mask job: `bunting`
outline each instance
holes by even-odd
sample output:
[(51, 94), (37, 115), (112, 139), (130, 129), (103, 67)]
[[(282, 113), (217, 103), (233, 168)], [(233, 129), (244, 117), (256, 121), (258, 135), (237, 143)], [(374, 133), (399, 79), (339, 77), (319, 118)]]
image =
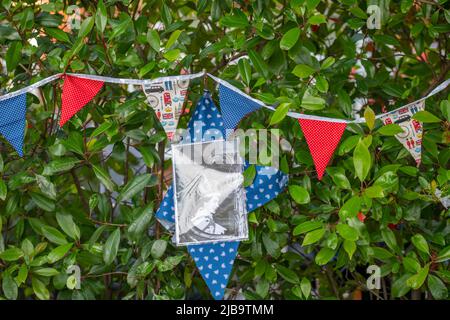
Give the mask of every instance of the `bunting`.
[(311, 153), (319, 180), (321, 180), (324, 172), (336, 148), (347, 125), (345, 122), (331, 121), (326, 121), (311, 119), (298, 119)]
[(241, 94), (222, 84), (219, 84), (219, 98), (220, 106), (226, 129), (234, 129), (238, 125), (242, 118), (248, 114), (260, 109), (263, 106), (254, 100)]
[(380, 118), (384, 125), (393, 124), (398, 124), (404, 132), (394, 135), (397, 139), (410, 153), (418, 165), (421, 163), (421, 156), (423, 128), (422, 123), (412, 118), (414, 114), (425, 109), (425, 101), (420, 101), (420, 102), (395, 110), (392, 112), (388, 113)]
[(0, 132), (3, 136), (14, 148), (21, 158), (23, 155), (23, 145), (25, 129), (26, 119), (26, 93), (13, 97), (9, 99), (0, 101)]
[(189, 79), (173, 80), (167, 80), (165, 81), (152, 83), (143, 85), (143, 90), (147, 98), (149, 105), (154, 109), (157, 116), (169, 139), (172, 140), (177, 127), (180, 116), (182, 112), (182, 108), (186, 97), (189, 84)]
[(59, 123), (61, 127), (74, 115), (93, 99), (93, 98), (99, 91), (103, 87), (104, 82), (90, 79), (77, 77), (68, 75), (64, 75), (64, 82), (62, 92), (62, 102), (60, 122)]

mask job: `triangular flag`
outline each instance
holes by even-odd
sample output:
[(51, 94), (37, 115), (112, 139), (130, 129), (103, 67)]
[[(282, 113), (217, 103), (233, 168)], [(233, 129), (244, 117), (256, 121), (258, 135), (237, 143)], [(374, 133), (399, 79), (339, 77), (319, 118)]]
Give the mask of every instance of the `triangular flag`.
[(182, 110), (183, 105), (186, 97), (189, 84), (189, 79), (185, 80), (168, 80), (161, 82), (156, 82), (143, 85), (143, 90), (147, 98), (148, 103), (154, 110), (169, 139), (172, 140), (175, 133)]
[(64, 82), (62, 92), (62, 102), (60, 122), (61, 127), (74, 115), (93, 99), (93, 98), (99, 91), (102, 87), (104, 82), (96, 80), (94, 80), (67, 75), (64, 75)]
[(0, 101), (0, 132), (11, 145), (12, 145), (21, 158), (23, 155), (23, 144), (25, 128), (26, 110), (26, 93), (6, 100)]
[(198, 269), (209, 289), (214, 299), (218, 300), (223, 298), (231, 273), (232, 269), (238, 250), (239, 242), (232, 241), (234, 242), (222, 242), (197, 245), (188, 245), (188, 251), (194, 260)]
[(226, 130), (227, 129), (234, 129), (238, 124), (244, 116), (261, 108), (262, 106), (256, 102), (233, 90), (221, 84), (219, 86), (219, 99), (222, 116), (224, 120)]
[(415, 160), (418, 165), (421, 161), (421, 152), (423, 129), (422, 123), (411, 118), (416, 113), (425, 109), (425, 101), (421, 101), (412, 105), (404, 107), (382, 116), (381, 119), (384, 125), (391, 124), (398, 124), (403, 129), (403, 133), (397, 134), (395, 136), (400, 143), (408, 150)]
[(311, 153), (319, 180), (321, 179), (329, 161), (334, 151), (337, 146), (346, 127), (346, 122), (336, 122), (323, 120), (309, 119), (299, 119), (300, 125), (305, 137)]

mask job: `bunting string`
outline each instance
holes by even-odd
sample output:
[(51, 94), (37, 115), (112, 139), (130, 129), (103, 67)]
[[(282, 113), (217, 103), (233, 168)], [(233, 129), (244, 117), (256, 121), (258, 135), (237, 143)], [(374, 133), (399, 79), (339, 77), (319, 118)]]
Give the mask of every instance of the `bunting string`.
[[(141, 79), (119, 78), (104, 76), (86, 74), (72, 73), (65, 73), (68, 75), (80, 78), (93, 80), (116, 84), (146, 85), (150, 85), (153, 83), (168, 81), (179, 81), (195, 79), (207, 76), (217, 83), (222, 85), (261, 106), (270, 110), (274, 111), (275, 107), (266, 105), (264, 102), (250, 96), (228, 82), (204, 71), (198, 73), (174, 76), (170, 76), (151, 79)], [(34, 90), (44, 85), (52, 82), (60, 78), (65, 74), (61, 73), (58, 73), (16, 91), (0, 96), (0, 101), (8, 100), (9, 99)], [(311, 115), (289, 111), (287, 116), (297, 119), (305, 119), (332, 122), (351, 124), (352, 123), (365, 123), (365, 118), (362, 118), (350, 120)], [(427, 95), (415, 101), (402, 106), (394, 110), (384, 113), (376, 115), (376, 119), (384, 118), (387, 115), (395, 113), (404, 108), (414, 105), (431, 97), (447, 88), (450, 83), (450, 79), (447, 79), (435, 88)]]

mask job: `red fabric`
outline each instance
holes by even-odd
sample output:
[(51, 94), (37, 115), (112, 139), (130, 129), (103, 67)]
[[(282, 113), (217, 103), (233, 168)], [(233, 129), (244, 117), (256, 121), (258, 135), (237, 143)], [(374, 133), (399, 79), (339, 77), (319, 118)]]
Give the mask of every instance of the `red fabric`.
[(299, 123), (306, 139), (308, 145), (315, 165), (316, 171), (318, 175), (318, 179), (321, 180), (322, 176), (333, 153), (340, 140), (343, 133), (346, 127), (346, 123), (307, 119), (299, 119)]
[(99, 92), (103, 85), (102, 81), (93, 80), (66, 75), (64, 79), (62, 94), (62, 102), (60, 122), (61, 127), (75, 114), (91, 101), (94, 96)]

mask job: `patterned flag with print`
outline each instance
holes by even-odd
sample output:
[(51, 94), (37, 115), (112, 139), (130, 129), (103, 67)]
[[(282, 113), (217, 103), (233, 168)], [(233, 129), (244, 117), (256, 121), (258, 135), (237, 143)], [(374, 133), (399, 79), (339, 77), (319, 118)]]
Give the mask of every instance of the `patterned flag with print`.
[(225, 86), (221, 84), (219, 86), (219, 99), (221, 111), (224, 121), (226, 129), (235, 129), (236, 127), (244, 116), (261, 108), (262, 106), (254, 101)]
[(0, 132), (7, 141), (12, 145), (21, 158), (23, 155), (23, 145), (25, 129), (26, 117), (26, 93), (6, 100), (0, 101)]
[(60, 123), (60, 128), (69, 120), (80, 110), (88, 103), (92, 100), (102, 87), (104, 83), (101, 81), (94, 80), (67, 75), (64, 75), (64, 82), (62, 92), (62, 101)]
[(311, 153), (319, 180), (321, 180), (325, 170), (337, 146), (346, 127), (346, 123), (344, 122), (327, 121), (311, 119), (298, 119), (303, 133)]
[(386, 114), (380, 118), (384, 125), (391, 124), (398, 124), (403, 129), (402, 133), (395, 135), (397, 139), (409, 152), (415, 160), (417, 164), (420, 164), (421, 160), (422, 139), (423, 131), (422, 123), (411, 118), (416, 113), (425, 109), (425, 101), (421, 101), (417, 103), (400, 109), (399, 109), (394, 112)]
[(189, 79), (185, 80), (170, 80), (143, 85), (143, 90), (147, 98), (148, 103), (154, 110), (169, 139), (172, 140), (174, 136), (186, 97), (189, 84)]

